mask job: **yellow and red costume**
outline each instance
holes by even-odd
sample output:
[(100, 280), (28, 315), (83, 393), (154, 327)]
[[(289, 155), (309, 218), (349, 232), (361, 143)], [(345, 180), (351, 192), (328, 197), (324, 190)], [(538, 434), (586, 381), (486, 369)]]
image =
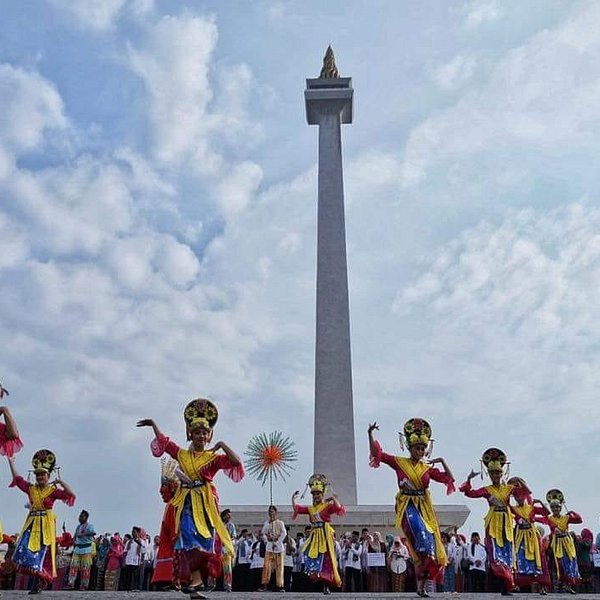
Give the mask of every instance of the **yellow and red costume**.
[[(52, 484), (41, 487), (36, 484), (31, 484), (18, 475), (11, 483), (9, 487), (17, 487), (28, 495), (30, 509), (22, 529), (12, 558), (20, 572), (37, 576), (47, 583), (51, 582), (56, 576), (56, 545), (57, 541), (55, 515), (52, 509), (55, 501), (60, 500), (64, 502), (69, 506), (73, 506), (76, 497)], [(55, 459), (54, 454), (47, 450), (39, 450), (32, 461), (35, 470), (45, 469), (49, 473), (54, 469)]]
[[(489, 509), (484, 519), (485, 531), (485, 546), (487, 551), (492, 573), (497, 577), (504, 581), (505, 589), (510, 590), (514, 588), (514, 567), (515, 563), (514, 546), (514, 522), (510, 504), (510, 500), (516, 490), (516, 486), (501, 482), (499, 485), (490, 485), (479, 488), (473, 489), (469, 479), (458, 488), (469, 498), (485, 498), (489, 505)], [(506, 454), (497, 448), (490, 448), (483, 455), (482, 462), (488, 471), (497, 470), (504, 472), (504, 468), (507, 463)]]
[[(438, 520), (431, 499), (429, 485), (431, 480), (444, 484), (448, 495), (455, 491), (454, 480), (451, 476), (422, 460), (415, 461), (408, 457), (396, 456), (385, 453), (378, 441), (374, 440), (371, 448), (370, 467), (378, 468), (382, 462), (395, 471), (399, 487), (395, 502), (396, 516), (396, 527), (404, 532), (406, 543), (414, 563), (417, 579), (439, 579), (447, 562), (447, 556), (441, 537)], [(408, 446), (419, 443), (429, 446), (431, 439), (431, 428), (425, 420), (416, 418), (408, 421), (404, 427), (404, 437)]]
[[(151, 583), (155, 585), (169, 585), (173, 582), (177, 588), (180, 584), (179, 577), (175, 577), (173, 561), (174, 557), (174, 548), (177, 537), (175, 525), (175, 508), (170, 502), (173, 498), (179, 486), (179, 481), (175, 475), (176, 462), (171, 460), (167, 461), (163, 458), (162, 466), (160, 494), (165, 505), (159, 536), (159, 545), (152, 579)], [(190, 581), (188, 576), (184, 581)]]
[(548, 511), (545, 507), (534, 505), (530, 491), (523, 479), (514, 476), (506, 483), (516, 486), (513, 496), (519, 500), (519, 504), (510, 507), (515, 519), (514, 539), (515, 561), (515, 581), (517, 586), (522, 587), (537, 583), (545, 587), (549, 587), (551, 583), (546, 554), (542, 536), (536, 527), (536, 523), (548, 516)]
[[(221, 555), (215, 548), (217, 537), (230, 554), (234, 554), (233, 542), (226, 527), (220, 517), (218, 492), (212, 481), (221, 469), (232, 481), (239, 482), (244, 476), (243, 464), (235, 464), (224, 454), (208, 450), (200, 451), (182, 448), (164, 435), (153, 440), (151, 447), (153, 455), (158, 457), (166, 453), (179, 464), (178, 476), (182, 482), (169, 503), (174, 513), (174, 527), (176, 534), (174, 550), (183, 553), (191, 572), (197, 570), (217, 579), (222, 571)], [(201, 421), (212, 430), (218, 418), (217, 409), (213, 403), (205, 399), (197, 399), (189, 403), (184, 412), (188, 433), (197, 421)]]
[[(555, 516), (551, 514), (539, 520), (550, 527), (551, 536), (549, 548), (553, 561), (557, 578), (561, 582), (569, 586), (577, 585), (581, 579), (578, 566), (574, 541), (569, 532), (569, 524), (582, 524), (582, 517), (576, 512), (570, 511), (563, 515)], [(552, 489), (545, 496), (551, 507), (555, 505), (563, 506), (564, 502), (564, 496), (560, 490)]]
[[(333, 500), (327, 500), (315, 505), (303, 505), (295, 504), (293, 518), (296, 519), (298, 515), (303, 514), (309, 515), (309, 521), (311, 525), (311, 531), (302, 548), (304, 556), (305, 573), (312, 581), (321, 581), (328, 585), (336, 587), (341, 587), (341, 578), (338, 571), (334, 535), (335, 531), (331, 524), (332, 515), (345, 516), (345, 506), (336, 504)], [(312, 492), (317, 491), (324, 493), (328, 484), (325, 476), (317, 474), (311, 477), (308, 484)]]

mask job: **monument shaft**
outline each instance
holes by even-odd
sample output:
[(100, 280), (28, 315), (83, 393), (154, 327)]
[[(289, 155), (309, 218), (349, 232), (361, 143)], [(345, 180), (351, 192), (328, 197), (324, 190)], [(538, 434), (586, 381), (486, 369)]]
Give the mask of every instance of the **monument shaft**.
[(318, 222), (317, 249), (315, 394), (314, 471), (327, 474), (340, 498), (346, 505), (357, 505), (357, 495), (349, 309), (341, 136), (341, 122), (351, 122), (352, 94), (349, 78), (307, 80), (306, 102), (308, 123), (319, 125)]

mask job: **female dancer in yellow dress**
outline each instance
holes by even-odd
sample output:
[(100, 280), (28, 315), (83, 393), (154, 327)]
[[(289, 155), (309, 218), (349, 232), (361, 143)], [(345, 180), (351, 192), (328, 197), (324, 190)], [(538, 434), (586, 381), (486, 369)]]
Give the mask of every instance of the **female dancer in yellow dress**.
[(187, 438), (192, 441), (189, 449), (182, 449), (161, 432), (153, 419), (145, 419), (138, 422), (137, 427), (152, 427), (155, 437), (151, 444), (152, 455), (159, 457), (166, 452), (179, 463), (178, 477), (181, 481), (180, 487), (170, 501), (175, 510), (175, 528), (177, 537), (174, 550), (184, 554), (189, 566), (191, 578), (190, 585), (182, 591), (190, 594), (193, 600), (204, 598), (199, 592), (206, 577), (218, 578), (222, 571), (221, 554), (214, 549), (217, 536), (230, 554), (234, 554), (233, 544), (228, 531), (220, 517), (217, 491), (212, 479), (220, 469), (233, 481), (238, 482), (244, 477), (243, 465), (238, 455), (221, 440), (208, 449), (218, 417), (217, 407), (208, 399), (197, 399), (191, 401), (184, 410)]
[(52, 509), (55, 501), (60, 500), (72, 507), (75, 501), (75, 495), (69, 486), (59, 478), (49, 483), (50, 474), (56, 469), (56, 458), (52, 452), (44, 449), (36, 452), (31, 460), (36, 483), (32, 485), (17, 473), (14, 463), (14, 458), (9, 458), (9, 464), (13, 478), (10, 487), (17, 487), (28, 495), (30, 508), (29, 512), (19, 537), (12, 559), (21, 572), (36, 576), (36, 581), (29, 594), (37, 594), (56, 578), (56, 530), (55, 515)]
[(557, 489), (550, 489), (545, 496), (550, 508), (551, 514), (539, 520), (549, 526), (551, 531), (550, 552), (554, 567), (553, 572), (556, 580), (556, 588), (560, 583), (568, 593), (576, 594), (572, 586), (577, 585), (581, 579), (577, 562), (575, 545), (573, 539), (569, 533), (569, 525), (583, 523), (580, 515), (573, 511), (569, 511), (563, 515), (562, 510), (565, 501), (563, 493)]
[(515, 555), (515, 578), (517, 586), (521, 588), (537, 583), (540, 587), (540, 594), (545, 595), (551, 583), (545, 550), (543, 546), (543, 540), (536, 527), (536, 523), (542, 521), (549, 513), (541, 501), (532, 499), (531, 493), (524, 479), (517, 477), (511, 477), (506, 483), (515, 487), (513, 494), (516, 504), (510, 507), (515, 519), (514, 543)]
[[(441, 537), (439, 526), (428, 488), (431, 480), (445, 484), (448, 494), (454, 492), (454, 478), (448, 466), (443, 458), (424, 460), (432, 442), (430, 425), (424, 419), (412, 418), (404, 424), (404, 438), (410, 454), (409, 457), (394, 456), (383, 452), (379, 442), (374, 439), (373, 431), (379, 429), (377, 423), (370, 424), (368, 430), (371, 458), (370, 465), (377, 469), (383, 461), (396, 472), (399, 490), (396, 496), (396, 526), (404, 532), (409, 550), (414, 562), (417, 581), (417, 594), (422, 597), (430, 597), (425, 588), (426, 580), (438, 581), (447, 562), (447, 557)], [(437, 469), (434, 464), (441, 464), (444, 470)]]
[(330, 523), (333, 515), (343, 516), (346, 510), (335, 494), (324, 500), (324, 495), (329, 484), (326, 476), (321, 474), (315, 474), (310, 477), (308, 484), (313, 501), (312, 506), (302, 505), (296, 502), (299, 492), (295, 492), (292, 497), (293, 515), (294, 520), (299, 514), (308, 514), (311, 526), (311, 531), (302, 549), (305, 559), (305, 572), (312, 581), (323, 581), (323, 594), (330, 594), (330, 586), (341, 587), (341, 579), (338, 571), (334, 540), (334, 530)]
[(507, 460), (505, 453), (501, 449), (491, 448), (484, 452), (481, 461), (485, 467), (491, 480), (491, 485), (473, 489), (471, 485), (471, 480), (480, 473), (471, 471), (466, 481), (458, 489), (470, 498), (485, 498), (489, 505), (489, 509), (484, 520), (486, 534), (485, 543), (492, 574), (502, 580), (503, 584), (502, 595), (510, 595), (515, 586), (513, 570), (515, 561), (514, 546), (514, 524), (513, 517), (510, 507), (510, 498), (515, 494), (516, 486), (507, 484), (502, 481)]

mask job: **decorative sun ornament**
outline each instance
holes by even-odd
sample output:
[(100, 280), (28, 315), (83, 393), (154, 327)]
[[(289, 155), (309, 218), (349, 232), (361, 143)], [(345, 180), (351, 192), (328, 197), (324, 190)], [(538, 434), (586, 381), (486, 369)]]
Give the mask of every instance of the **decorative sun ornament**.
[(289, 437), (284, 437), (281, 432), (277, 431), (268, 434), (262, 433), (255, 436), (250, 440), (247, 450), (243, 453), (249, 458), (245, 461), (246, 470), (252, 475), (264, 486), (268, 480), (270, 493), (270, 504), (273, 504), (273, 480), (280, 480), (285, 481), (286, 477), (290, 475), (290, 471), (294, 468), (291, 463), (297, 461), (297, 452), (294, 448), (295, 444)]

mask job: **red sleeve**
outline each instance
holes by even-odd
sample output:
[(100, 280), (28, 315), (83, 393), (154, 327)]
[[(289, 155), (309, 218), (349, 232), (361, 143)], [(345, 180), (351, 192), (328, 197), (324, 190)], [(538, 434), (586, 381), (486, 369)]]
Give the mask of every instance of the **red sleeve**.
[(428, 471), (430, 478), (446, 486), (446, 492), (448, 496), (455, 491), (454, 481), (453, 477), (442, 471), (432, 466)]
[(485, 487), (472, 489), (471, 482), (467, 480), (459, 487), (459, 491), (469, 498), (483, 498), (490, 499), (490, 494)]
[(337, 515), (341, 517), (345, 516), (346, 510), (344, 505), (337, 506), (332, 500), (327, 506), (327, 507), (321, 512), (329, 517), (333, 515)]
[[(545, 507), (541, 506), (533, 506), (532, 515), (534, 517), (545, 517), (549, 515), (550, 514), (549, 510)], [(540, 521), (538, 522), (542, 522), (544, 521)]]
[(206, 470), (210, 473), (211, 477), (220, 470), (223, 470), (226, 476), (236, 483), (242, 480), (245, 474), (243, 463), (240, 463), (236, 465), (224, 454), (219, 454), (213, 461), (206, 466)]
[(172, 458), (176, 460), (180, 447), (169, 439), (169, 437), (164, 435), (153, 438), (150, 446), (152, 455), (156, 457), (161, 457), (165, 452), (171, 456)]
[(378, 468), (382, 462), (393, 468), (397, 470), (398, 466), (394, 456), (384, 452), (381, 446), (377, 440), (374, 440), (374, 447), (371, 453), (369, 465), (374, 468)]
[(534, 522), (535, 522), (547, 525), (552, 530), (553, 526), (550, 522), (547, 515), (541, 514), (534, 514), (533, 517)]
[(581, 524), (583, 521), (582, 517), (577, 513), (573, 511), (569, 511), (569, 519), (568, 523), (571, 524)]
[(6, 433), (6, 427), (4, 423), (0, 423), (0, 455), (11, 457), (22, 449), (23, 445), (22, 442), (18, 436), (9, 438)]
[(71, 507), (75, 504), (76, 496), (69, 493), (64, 490), (56, 488), (50, 497), (54, 500), (60, 500), (64, 502), (70, 507)]
[(12, 481), (9, 485), (9, 487), (17, 487), (22, 491), (25, 493), (28, 493), (30, 484), (21, 476), (17, 475)]
[(305, 514), (309, 514), (309, 511), (308, 506), (304, 505), (295, 504), (292, 519), (296, 519), (298, 515)]

